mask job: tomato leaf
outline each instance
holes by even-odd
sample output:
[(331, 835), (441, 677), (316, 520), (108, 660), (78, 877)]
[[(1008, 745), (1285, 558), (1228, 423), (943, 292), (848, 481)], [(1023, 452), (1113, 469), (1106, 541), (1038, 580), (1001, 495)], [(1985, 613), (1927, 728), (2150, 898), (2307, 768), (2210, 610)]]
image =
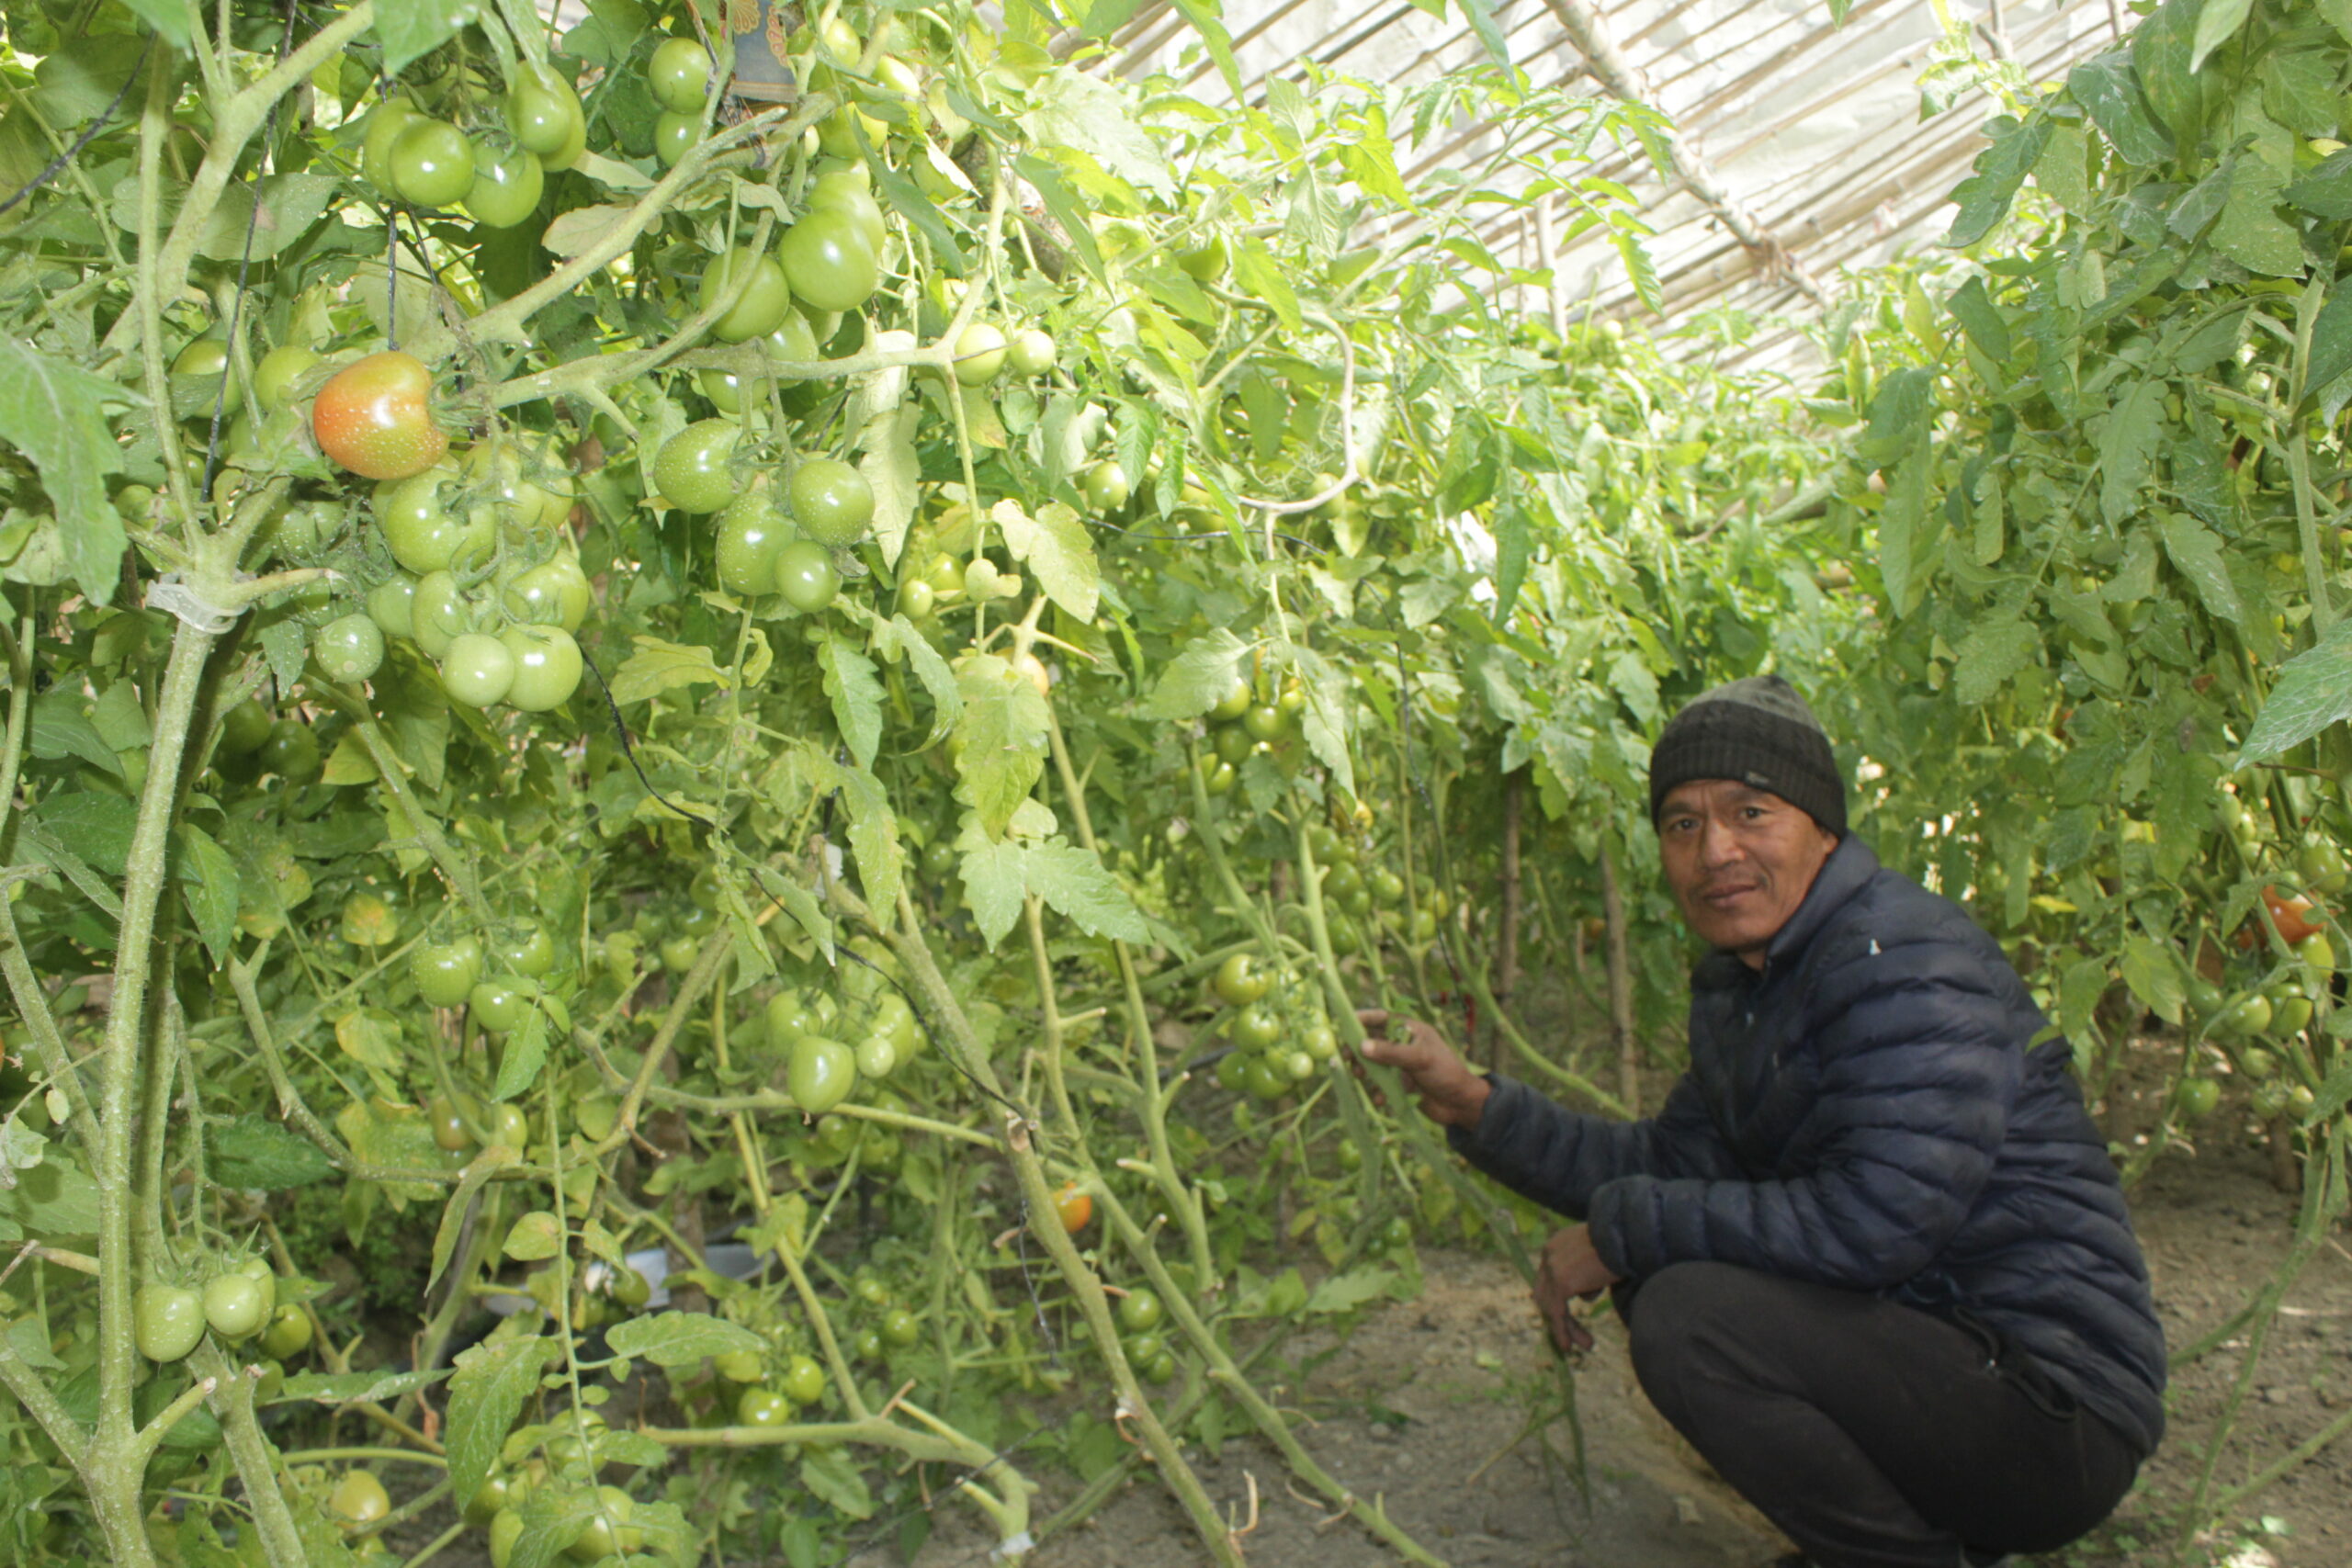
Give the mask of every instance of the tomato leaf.
[(2336, 620), (2315, 646), (2286, 662), (2239, 750), (2240, 764), (2278, 755), (2352, 715), (2352, 618)]
[(885, 784), (865, 767), (840, 767), (835, 770), (848, 819), (847, 832), (867, 903), (877, 910), (895, 909), (902, 885), (903, 857), (895, 818)]
[(766, 1348), (761, 1337), (746, 1328), (704, 1314), (670, 1311), (633, 1317), (611, 1328), (606, 1342), (615, 1354), (651, 1361), (665, 1368), (686, 1364), (710, 1357), (741, 1351), (759, 1353)]
[(1035, 146), (1057, 150), (1079, 149), (1104, 168), (1165, 198), (1174, 196), (1174, 176), (1161, 145), (1135, 113), (1134, 89), (1082, 72), (1056, 72), (1036, 82), (1034, 107), (1018, 118)]
[(249, 1190), (285, 1190), (315, 1183), (335, 1173), (333, 1159), (308, 1140), (277, 1123), (256, 1115), (244, 1115), (209, 1130), (206, 1149), (210, 1179), (224, 1188)]
[(492, 1092), (493, 1100), (503, 1103), (526, 1091), (536, 1081), (547, 1059), (548, 1021), (541, 1008), (535, 1003), (506, 1040), (496, 1080)]
[(395, 75), (408, 64), (428, 53), (481, 17), (479, 0), (378, 0), (374, 28), (383, 46), (382, 68), (387, 75)]
[(1226, 695), (1248, 647), (1229, 630), (1221, 626), (1188, 643), (1164, 670), (1141, 710), (1144, 717), (1171, 721), (1187, 721), (1205, 714)]
[(541, 1261), (555, 1257), (562, 1248), (562, 1229), (557, 1218), (549, 1210), (530, 1211), (518, 1217), (511, 1227), (503, 1246), (504, 1256), (524, 1262)]
[(887, 563), (897, 564), (920, 498), (921, 466), (914, 439), (922, 420), (921, 405), (909, 401), (874, 418), (864, 426), (859, 436), (860, 457), (856, 465), (874, 491), (875, 511), (871, 527)]
[(842, 636), (828, 631), (817, 650), (822, 680), (842, 740), (861, 769), (870, 768), (880, 742), (885, 694), (873, 661)]
[(453, 1503), (461, 1512), (492, 1472), (507, 1434), (558, 1348), (553, 1339), (532, 1335), (488, 1340), (458, 1354), (449, 1385), (446, 1433), (446, 1453)]
[(0, 336), (0, 439), (14, 445), (30, 458), (51, 502), (75, 582), (96, 605), (110, 604), (121, 581), (121, 560), (128, 538), (122, 520), (105, 492), (105, 475), (121, 470), (121, 457), (104, 412), (107, 406), (134, 406), (141, 400), (122, 386), (43, 355), (14, 337)]
[(2210, 613), (2234, 625), (2243, 622), (2244, 611), (2236, 591), (2223, 563), (2220, 541), (2214, 534), (2186, 514), (2175, 513), (2165, 517), (2162, 534), (2165, 555), (2182, 576), (2188, 580)]
[(1127, 893), (1092, 852), (1057, 838), (1022, 848), (1022, 875), (1026, 889), (1091, 935), (1139, 943), (1150, 935), (1143, 918)]
[(2244, 26), (2251, 7), (2251, 0), (2201, 0), (2195, 23), (2188, 68), (2191, 73), (2198, 71), (2211, 54), (2235, 36)]
[(2178, 1023), (2186, 998), (2186, 986), (2177, 954), (2170, 947), (2136, 933), (2127, 939), (2120, 966), (2124, 984), (2144, 1006), (2170, 1022)]
[(2126, 163), (2143, 165), (2161, 163), (2172, 156), (2171, 141), (2154, 118), (2129, 62), (2120, 55), (2111, 54), (2075, 66), (2067, 76), (2066, 88)]
[(964, 742), (956, 796), (978, 813), (983, 827), (990, 836), (1001, 834), (1043, 773), (1048, 720), (1045, 696), (1004, 658), (987, 653), (970, 658), (957, 674), (965, 705), (956, 731)]
[(434, 1240), (426, 1289), (430, 1290), (447, 1269), (476, 1193), (499, 1171), (520, 1161), (519, 1152), (495, 1145), (482, 1152), (467, 1167), (446, 1205)]
[(987, 944), (992, 949), (1020, 916), (1026, 889), (1021, 846), (1011, 842), (986, 842), (965, 850), (959, 867), (967, 903)]
[(2015, 613), (1990, 617), (1973, 627), (1958, 647), (1952, 675), (1952, 695), (1957, 702), (1973, 707), (1989, 700), (2015, 675), (2030, 664), (2042, 645), (2040, 633)]
[(867, 1484), (844, 1447), (813, 1447), (804, 1451), (799, 1472), (802, 1483), (810, 1493), (847, 1517), (865, 1520), (874, 1513), (874, 1504)]
[(620, 705), (646, 700), (661, 693), (683, 685), (704, 682), (728, 683), (726, 673), (715, 662), (708, 649), (641, 636), (632, 638), (638, 649), (614, 674), (610, 682), (613, 702)]
[(1013, 558), (1028, 565), (1049, 597), (1060, 608), (1082, 621), (1091, 622), (1096, 612), (1100, 588), (1100, 571), (1092, 544), (1076, 511), (1059, 501), (1048, 501), (1033, 519), (1014, 500), (999, 501), (990, 513)]
[(338, 1373), (302, 1373), (287, 1378), (275, 1403), (309, 1402), (329, 1406), (342, 1406), (356, 1403), (395, 1400), (409, 1393), (430, 1386), (452, 1375), (447, 1371), (408, 1371), (377, 1370)]
[(2041, 156), (2052, 126), (2047, 119), (2034, 118), (2022, 125), (2007, 116), (1996, 118), (1988, 128), (1993, 141), (1974, 160), (1974, 173), (1953, 190), (1950, 198), (1959, 207), (1942, 243), (1955, 248), (1971, 245), (1984, 238), (2007, 214), (2015, 195)]

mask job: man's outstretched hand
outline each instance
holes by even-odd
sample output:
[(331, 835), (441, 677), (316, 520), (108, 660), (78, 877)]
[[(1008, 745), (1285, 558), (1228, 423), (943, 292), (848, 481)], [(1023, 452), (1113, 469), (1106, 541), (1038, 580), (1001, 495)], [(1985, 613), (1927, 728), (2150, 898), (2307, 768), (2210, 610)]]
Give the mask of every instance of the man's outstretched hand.
[(1591, 1334), (1572, 1314), (1569, 1303), (1577, 1298), (1589, 1299), (1620, 1280), (1599, 1257), (1587, 1225), (1577, 1224), (1555, 1233), (1545, 1245), (1539, 1262), (1533, 1297), (1556, 1348), (1565, 1353), (1590, 1348), (1594, 1341)]
[(1487, 1079), (1473, 1072), (1431, 1025), (1419, 1021), (1399, 1020), (1407, 1037), (1400, 1040), (1387, 1038), (1391, 1014), (1382, 1010), (1362, 1010), (1357, 1016), (1368, 1034), (1362, 1050), (1366, 1060), (1398, 1069), (1408, 1089), (1419, 1097), (1422, 1111), (1440, 1125), (1476, 1130), (1492, 1089)]

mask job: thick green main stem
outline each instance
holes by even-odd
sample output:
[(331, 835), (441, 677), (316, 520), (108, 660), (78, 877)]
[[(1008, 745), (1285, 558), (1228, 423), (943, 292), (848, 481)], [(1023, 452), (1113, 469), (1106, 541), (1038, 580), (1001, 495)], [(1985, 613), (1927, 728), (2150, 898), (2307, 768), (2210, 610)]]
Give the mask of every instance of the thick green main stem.
[(142, 1228), (134, 1190), (139, 1101), (157, 911), (167, 883), (169, 839), (187, 735), (214, 637), (183, 623), (175, 636), (157, 705), (149, 762), (128, 858), (108, 1022), (101, 1055), (96, 1184), (99, 1197), (100, 1325), (98, 1425), (84, 1479), (117, 1562), (141, 1568), (153, 1560), (139, 1506), (143, 1471), (131, 1399), (140, 1376), (132, 1318), (138, 1274), (132, 1255), (132, 1238)]

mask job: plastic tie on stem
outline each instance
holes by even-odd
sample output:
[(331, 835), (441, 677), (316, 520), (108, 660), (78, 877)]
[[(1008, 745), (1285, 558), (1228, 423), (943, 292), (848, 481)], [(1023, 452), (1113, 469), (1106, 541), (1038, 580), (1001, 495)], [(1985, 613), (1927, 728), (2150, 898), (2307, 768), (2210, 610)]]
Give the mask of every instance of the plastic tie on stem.
[(193, 629), (209, 636), (221, 636), (234, 625), (239, 611), (220, 608), (187, 582), (179, 572), (166, 573), (150, 584), (144, 601), (147, 607), (169, 613)]
[(1004, 1562), (1016, 1561), (1026, 1556), (1035, 1550), (1036, 1543), (1029, 1531), (1025, 1529), (1002, 1541), (989, 1552), (989, 1562)]

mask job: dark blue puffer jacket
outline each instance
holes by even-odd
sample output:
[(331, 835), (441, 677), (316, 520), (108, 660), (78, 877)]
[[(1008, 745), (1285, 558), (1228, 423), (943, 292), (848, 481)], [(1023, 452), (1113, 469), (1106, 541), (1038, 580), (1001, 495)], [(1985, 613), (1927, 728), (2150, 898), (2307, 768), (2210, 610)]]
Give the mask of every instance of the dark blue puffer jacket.
[(1848, 835), (1754, 971), (1727, 953), (1711, 953), (1693, 973), (1690, 1068), (1655, 1119), (1624, 1123), (1577, 1113), (1500, 1077), (1475, 1134), (1453, 1133), (1454, 1146), (1476, 1167), (1537, 1202), (1589, 1222), (1597, 1251), (1611, 1269), (1635, 1281), (1679, 1261), (1711, 1260), (1886, 1297), (1946, 1315), (1970, 1314), (2032, 1355), (2057, 1382), (2146, 1455), (2163, 1434), (2164, 1344), (2115, 1169), (2068, 1069), (2064, 1039), (2028, 1045), (2047, 1024), (1996, 944), (1954, 904), (1882, 867), (1870, 848)]

